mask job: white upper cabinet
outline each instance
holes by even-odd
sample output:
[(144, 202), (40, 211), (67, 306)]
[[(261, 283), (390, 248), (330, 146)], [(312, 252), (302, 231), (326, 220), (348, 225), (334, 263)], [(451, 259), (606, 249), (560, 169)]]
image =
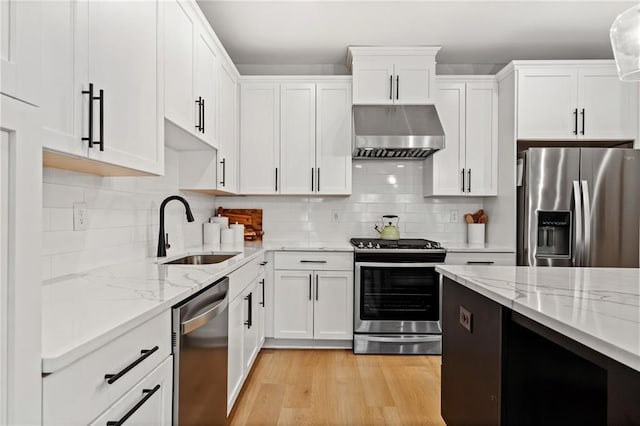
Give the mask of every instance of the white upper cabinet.
[(237, 193), (239, 189), (238, 182), (238, 135), (239, 131), (238, 108), (238, 92), (237, 75), (221, 61), (218, 66), (218, 86), (219, 90), (217, 123), (219, 123), (218, 128), (218, 148), (217, 188), (221, 191), (231, 193)]
[(302, 194), (311, 192), (315, 190), (314, 179), (316, 173), (315, 164), (316, 110), (316, 98), (315, 83), (290, 83), (280, 85), (281, 132), (280, 139), (281, 188), (280, 193), (285, 194)]
[(520, 61), (515, 63), (518, 88), (517, 117), (518, 139), (541, 140), (570, 140), (574, 139), (595, 140), (627, 140), (636, 138), (638, 117), (638, 84), (624, 83), (619, 80), (615, 66), (611, 61), (548, 62), (538, 63), (530, 63)]
[[(45, 166), (66, 168), (103, 175), (138, 175), (142, 173), (159, 174), (164, 173), (164, 148), (162, 126), (162, 69), (159, 65), (162, 56), (161, 35), (162, 10), (157, 2), (138, 2), (132, 5), (118, 2), (61, 1), (42, 3), (43, 11), (47, 16), (42, 27), (43, 32), (42, 73), (43, 90), (42, 95), (43, 139)], [(65, 154), (64, 158), (50, 151)]]
[(424, 177), (424, 196), (490, 196), (497, 195), (498, 105), (498, 93), (497, 84), (494, 77), (466, 79), (455, 77), (439, 78), (437, 109), (445, 130), (445, 148), (437, 152), (425, 160)]
[(440, 47), (390, 48), (376, 47), (349, 47), (348, 65), (352, 67), (353, 81), (353, 104), (375, 104), (379, 105), (392, 104), (433, 104), (435, 100), (435, 56)]
[(273, 82), (243, 82), (241, 88), (240, 141), (241, 183), (240, 192), (244, 194), (290, 194), (305, 195), (318, 194), (345, 195), (351, 193), (351, 113), (350, 82), (338, 79), (325, 82), (293, 81)]
[(217, 148), (216, 110), (216, 70), (217, 52), (210, 34), (210, 29), (198, 21), (194, 4), (181, 0), (173, 0), (161, 3), (165, 6), (165, 36), (166, 44), (164, 61), (165, 67), (165, 117), (182, 129), (201, 140), (211, 147)]
[(2, 20), (0, 27), (0, 92), (26, 102), (36, 105), (40, 105), (40, 94), (41, 46), (42, 6), (48, 2), (13, 0), (1, 0), (0, 5), (0, 16)]
[(244, 194), (275, 194), (279, 191), (278, 182), (280, 127), (280, 89), (278, 83), (244, 83), (241, 85), (240, 110), (240, 192)]
[(316, 170), (315, 191), (319, 194), (351, 194), (352, 188), (352, 171), (351, 140), (352, 136), (351, 123), (351, 84), (347, 82), (332, 83), (328, 82), (316, 84)]

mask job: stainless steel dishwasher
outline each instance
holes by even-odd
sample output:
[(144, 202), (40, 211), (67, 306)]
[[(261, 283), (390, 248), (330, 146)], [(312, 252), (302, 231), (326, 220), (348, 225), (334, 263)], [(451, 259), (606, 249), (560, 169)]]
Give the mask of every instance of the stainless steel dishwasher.
[(226, 277), (208, 286), (173, 308), (172, 317), (173, 328), (172, 338), (174, 365), (173, 423), (181, 426), (196, 425), (226, 425), (227, 391), (228, 316), (228, 297), (229, 281)]

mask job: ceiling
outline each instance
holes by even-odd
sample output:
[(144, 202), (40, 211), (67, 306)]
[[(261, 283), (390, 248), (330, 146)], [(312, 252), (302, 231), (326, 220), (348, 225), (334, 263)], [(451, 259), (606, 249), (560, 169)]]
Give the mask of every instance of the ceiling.
[(445, 64), (472, 64), (481, 69), (483, 64), (504, 64), (514, 59), (595, 59), (612, 58), (608, 32), (615, 17), (624, 10), (635, 5), (638, 1), (546, 0), (516, 1), (469, 1), (449, 0), (397, 1), (291, 0), (287, 1), (197, 0), (200, 6), (233, 60), (244, 74), (243, 69), (257, 73), (289, 69), (293, 70), (312, 65), (329, 73), (345, 72), (346, 47), (350, 45), (442, 45), (437, 60), (440, 68)]

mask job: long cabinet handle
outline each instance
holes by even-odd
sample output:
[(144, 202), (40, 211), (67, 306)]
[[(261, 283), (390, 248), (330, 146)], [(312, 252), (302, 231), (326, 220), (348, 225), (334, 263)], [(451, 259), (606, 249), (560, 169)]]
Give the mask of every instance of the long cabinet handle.
[(120, 420), (116, 421), (109, 421), (105, 424), (108, 426), (119, 426), (123, 424), (158, 391), (161, 387), (159, 383), (152, 389), (143, 389), (142, 392), (144, 396), (141, 400), (124, 415)]
[(465, 192), (465, 169), (463, 168), (461, 172), (462, 178), (462, 192)]
[(393, 77), (391, 74), (389, 77), (389, 99), (392, 100), (393, 100)]
[(473, 265), (490, 265), (496, 263), (493, 261), (467, 261), (466, 264)]
[(396, 78), (396, 100), (399, 100), (399, 75), (397, 75)]
[(315, 300), (318, 301), (319, 295), (319, 277), (317, 273), (315, 277), (315, 281), (316, 291)]
[(578, 109), (576, 108), (573, 113), (574, 117), (574, 127), (573, 134), (576, 135), (578, 134)]
[(311, 171), (311, 190), (313, 193), (314, 189), (314, 169), (312, 166)]
[(82, 141), (88, 141), (88, 147), (91, 148), (93, 147), (93, 102), (94, 98), (93, 93), (93, 83), (89, 83), (89, 90), (83, 90), (81, 94), (87, 94), (89, 102), (88, 107), (88, 137), (82, 137)]
[(222, 181), (219, 183), (224, 187), (226, 184), (226, 158), (223, 158), (221, 162), (220, 160), (220, 164), (222, 165)]
[(585, 109), (583, 108), (580, 113), (581, 115), (582, 127), (581, 132), (580, 130), (581, 135), (585, 135)]
[(262, 300), (260, 303), (261, 306), (265, 307), (265, 279), (262, 279), (260, 282), (262, 286)]
[(312, 300), (312, 274), (309, 274), (309, 290), (308, 299), (311, 300)]
[(468, 169), (468, 177), (467, 188), (467, 192), (471, 193), (471, 169)]
[(244, 298), (248, 303), (248, 316), (247, 321), (244, 322), (244, 326), (245, 324), (249, 330), (250, 329), (252, 325), (252, 292)]
[(201, 103), (202, 114), (202, 118), (201, 123), (202, 131), (203, 135), (206, 131), (205, 128), (205, 110), (206, 112), (205, 105), (205, 100), (203, 97)]
[(159, 346), (155, 345), (152, 349), (148, 350), (141, 350), (141, 356), (139, 357), (133, 362), (119, 372), (115, 374), (107, 374), (104, 376), (108, 384), (112, 384), (118, 380), (131, 370), (142, 362), (149, 357), (159, 349)]
[(199, 96), (197, 100), (194, 102), (197, 104), (198, 108), (198, 121), (196, 125), (196, 129), (200, 132), (202, 132), (202, 97)]
[(96, 99), (99, 99), (99, 109), (100, 107), (99, 120), (100, 129), (99, 134), (99, 141), (95, 143), (100, 145), (100, 151), (104, 151), (104, 90), (100, 89), (99, 93), (99, 97)]
[(275, 171), (275, 192), (279, 191), (278, 190), (278, 169), (276, 166)]
[(266, 261), (264, 261), (260, 263), (260, 266), (264, 266), (268, 264), (270, 262)]
[(320, 192), (320, 168), (317, 168), (317, 191)]
[(300, 260), (300, 263), (304, 263), (319, 264), (325, 264), (328, 262), (325, 260)]

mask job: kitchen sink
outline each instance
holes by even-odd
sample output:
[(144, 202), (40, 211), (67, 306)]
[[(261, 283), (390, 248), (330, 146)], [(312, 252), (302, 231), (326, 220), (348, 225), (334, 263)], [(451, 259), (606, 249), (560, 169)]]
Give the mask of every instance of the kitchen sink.
[(164, 264), (196, 265), (215, 264), (220, 263), (229, 259), (235, 256), (240, 253), (232, 253), (228, 254), (214, 254), (192, 255), (185, 256), (165, 263)]

